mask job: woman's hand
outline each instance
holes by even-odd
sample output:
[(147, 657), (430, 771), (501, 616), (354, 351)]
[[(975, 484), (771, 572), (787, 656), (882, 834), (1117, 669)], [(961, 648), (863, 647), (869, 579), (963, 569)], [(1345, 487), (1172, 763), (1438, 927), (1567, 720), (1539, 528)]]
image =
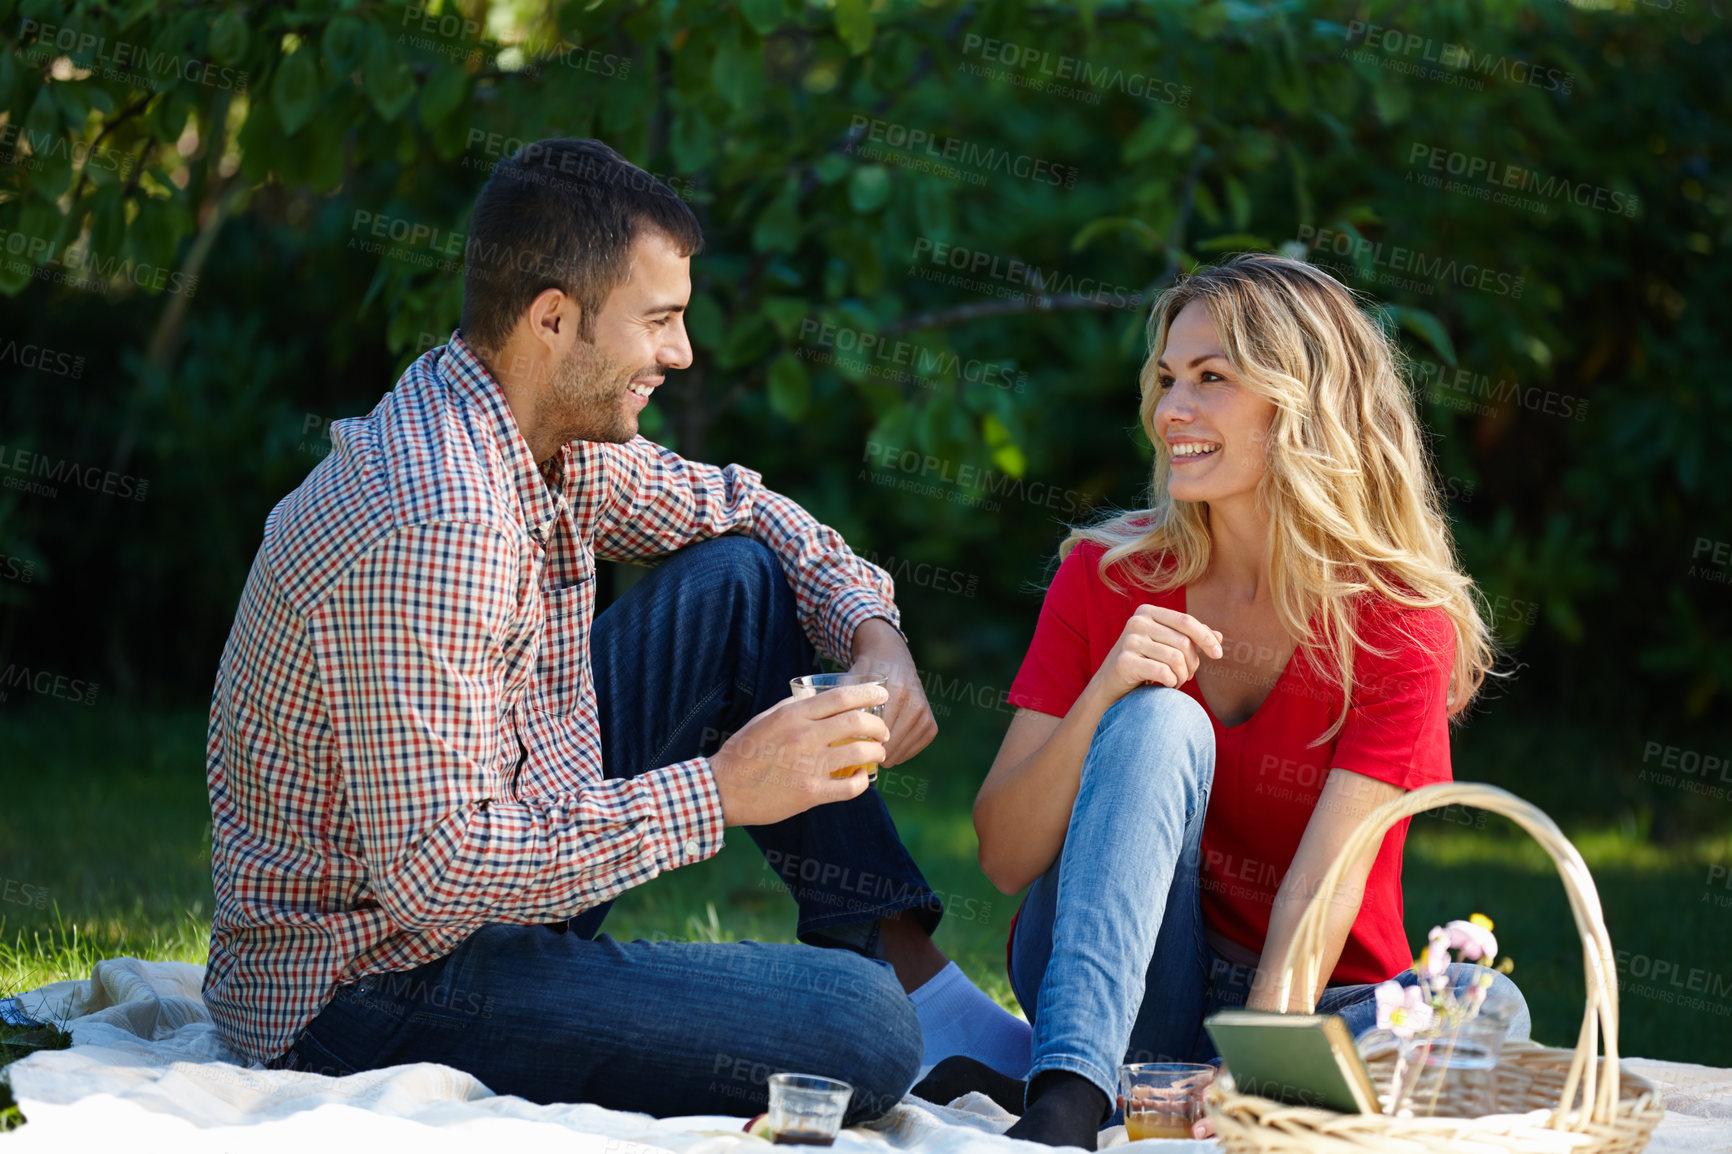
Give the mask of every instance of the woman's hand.
[(1108, 706), (1139, 686), (1155, 684), (1177, 688), (1194, 676), (1204, 654), (1219, 660), (1223, 655), (1223, 636), (1187, 613), (1147, 604), (1140, 606), (1126, 622), (1120, 636), (1087, 688)]

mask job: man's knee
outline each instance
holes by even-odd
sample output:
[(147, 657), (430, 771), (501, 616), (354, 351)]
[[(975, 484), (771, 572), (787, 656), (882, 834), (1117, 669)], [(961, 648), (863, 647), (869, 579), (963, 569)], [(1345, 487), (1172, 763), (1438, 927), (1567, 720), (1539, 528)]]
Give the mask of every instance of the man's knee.
[(851, 953), (837, 951), (835, 961), (841, 968), (842, 980), (838, 987), (847, 991), (836, 1006), (838, 1018), (834, 1035), (837, 1040), (836, 1075), (856, 1087), (845, 1124), (851, 1125), (881, 1116), (899, 1103), (913, 1083), (923, 1055), (923, 1038), (915, 1008), (888, 967)]
[(763, 543), (749, 537), (730, 534), (685, 547), (680, 553), (689, 553), (694, 561), (701, 558), (704, 571), (717, 581), (749, 585), (762, 582), (771, 578), (782, 580), (782, 572), (774, 552)]

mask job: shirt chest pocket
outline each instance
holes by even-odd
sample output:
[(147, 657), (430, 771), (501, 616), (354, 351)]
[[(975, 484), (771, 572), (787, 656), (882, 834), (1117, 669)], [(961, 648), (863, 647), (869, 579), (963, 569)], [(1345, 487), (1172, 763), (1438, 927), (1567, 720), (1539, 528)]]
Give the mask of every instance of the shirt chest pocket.
[(592, 560), (576, 582), (541, 590), (543, 624), (530, 701), (534, 708), (563, 717), (579, 712), (591, 698), (588, 645), (594, 602), (594, 569)]

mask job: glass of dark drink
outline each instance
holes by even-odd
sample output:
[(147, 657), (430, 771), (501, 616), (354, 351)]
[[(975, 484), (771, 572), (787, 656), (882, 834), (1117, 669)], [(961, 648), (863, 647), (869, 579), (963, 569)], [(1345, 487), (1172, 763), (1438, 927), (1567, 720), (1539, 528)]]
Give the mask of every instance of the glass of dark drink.
[(850, 1101), (853, 1089), (849, 1083), (827, 1077), (793, 1073), (780, 1073), (770, 1076), (768, 1088), (769, 1104), (766, 1123), (775, 1144), (828, 1146), (833, 1144)]

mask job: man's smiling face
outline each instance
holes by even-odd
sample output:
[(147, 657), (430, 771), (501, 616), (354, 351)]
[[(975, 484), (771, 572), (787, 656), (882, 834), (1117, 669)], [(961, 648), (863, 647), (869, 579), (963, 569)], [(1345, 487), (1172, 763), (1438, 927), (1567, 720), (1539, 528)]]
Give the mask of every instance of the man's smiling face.
[(563, 439), (624, 443), (638, 434), (638, 416), (648, 404), (651, 392), (663, 382), (665, 370), (687, 368), (692, 362), (692, 351), (682, 318), (691, 292), (689, 257), (680, 255), (673, 241), (658, 229), (646, 228), (635, 237), (628, 252), (628, 272), (625, 281), (615, 287), (594, 319), (592, 343), (577, 337), (555, 372), (550, 400)]

